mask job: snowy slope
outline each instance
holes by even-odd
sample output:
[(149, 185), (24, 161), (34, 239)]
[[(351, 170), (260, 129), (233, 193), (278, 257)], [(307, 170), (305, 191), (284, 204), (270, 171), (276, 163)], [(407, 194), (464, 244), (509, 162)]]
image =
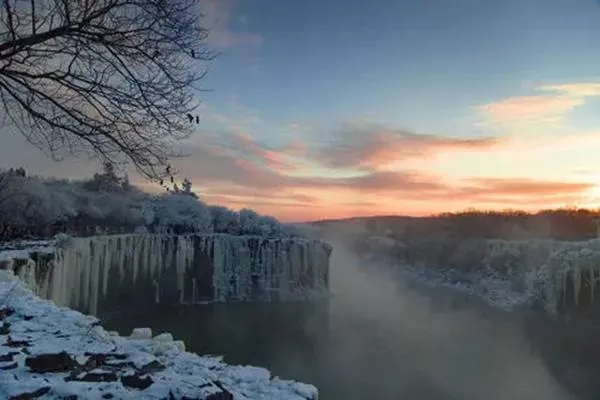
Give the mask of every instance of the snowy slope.
[(183, 351), (183, 342), (173, 341), (170, 333), (152, 337), (149, 329), (138, 329), (129, 337), (120, 337), (104, 330), (97, 319), (66, 308), (61, 308), (36, 296), (19, 280), (7, 271), (0, 270), (0, 398), (79, 399), (206, 399), (214, 400), (229, 399), (271, 399), (292, 400), (317, 399), (317, 390), (314, 386), (270, 377), (269, 371), (255, 367), (229, 366), (214, 357), (203, 357)]

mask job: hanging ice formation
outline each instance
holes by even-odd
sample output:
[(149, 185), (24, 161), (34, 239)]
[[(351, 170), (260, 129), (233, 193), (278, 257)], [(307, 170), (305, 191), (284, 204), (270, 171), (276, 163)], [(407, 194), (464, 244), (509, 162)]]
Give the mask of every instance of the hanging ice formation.
[(163, 302), (188, 303), (214, 301), (218, 302), (255, 300), (276, 301), (304, 300), (327, 294), (328, 288), (328, 272), (331, 247), (323, 242), (304, 239), (268, 239), (259, 237), (213, 234), (176, 236), (164, 235), (122, 235), (75, 238), (65, 247), (57, 249), (52, 267), (45, 276), (30, 277), (26, 279), (41, 296), (54, 300), (58, 305), (73, 307), (96, 315), (100, 306), (123, 297), (148, 303)]
[(511, 241), (497, 240), (487, 241), (486, 257), (484, 264), (491, 271), (520, 281), (526, 289), (537, 293), (545, 305), (546, 309), (552, 313), (559, 312), (568, 312), (569, 309), (585, 307), (597, 301), (600, 279), (600, 239), (585, 241), (575, 241), (571, 242), (548, 240), (533, 240)]

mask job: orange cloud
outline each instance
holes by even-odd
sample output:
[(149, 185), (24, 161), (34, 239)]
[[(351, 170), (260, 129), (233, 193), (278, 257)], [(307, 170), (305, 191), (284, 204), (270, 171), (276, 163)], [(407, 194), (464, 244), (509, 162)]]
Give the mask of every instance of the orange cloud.
[(316, 150), (315, 159), (325, 165), (336, 168), (341, 168), (353, 166), (361, 168), (374, 169), (411, 158), (430, 157), (439, 153), (457, 150), (471, 150), (484, 149), (494, 146), (498, 143), (497, 139), (489, 137), (477, 139), (463, 139), (424, 134), (417, 134), (409, 131), (388, 129), (372, 125), (347, 125), (335, 135), (333, 140), (323, 147)]
[(570, 194), (575, 193), (582, 193), (593, 188), (595, 185), (591, 183), (579, 182), (569, 182), (547, 181), (531, 179), (510, 179), (488, 178), (473, 180), (475, 185), (466, 189), (467, 194), (471, 196), (473, 195), (512, 196), (526, 197), (533, 196), (553, 196)]
[[(232, 135), (204, 138), (193, 150), (194, 156), (181, 161), (181, 168), (192, 181), (200, 194), (207, 202), (220, 204), (237, 209), (247, 207), (288, 220), (301, 220), (359, 215), (409, 214), (419, 215), (464, 209), (473, 206), (500, 208), (512, 207), (525, 209), (554, 207), (569, 204), (581, 204), (587, 193), (596, 186), (588, 182), (567, 182), (535, 179), (463, 178), (451, 182), (436, 174), (404, 168), (393, 170), (380, 168), (385, 163), (418, 156), (427, 158), (450, 151), (473, 152), (489, 151), (499, 143), (493, 138), (466, 140), (384, 129), (375, 131), (363, 130), (349, 130), (343, 149), (336, 150), (335, 143), (342, 143), (341, 138), (319, 146), (302, 145), (304, 157), (288, 157), (285, 145), (278, 148), (268, 147), (255, 140), (248, 132), (239, 131)], [(375, 135), (360, 135), (361, 131)]]
[(558, 121), (573, 109), (584, 104), (588, 97), (600, 96), (600, 83), (590, 82), (572, 83), (540, 86), (535, 91), (552, 92), (552, 94), (547, 94), (510, 97), (476, 107), (478, 111), (482, 113), (485, 119), (492, 123), (501, 125), (519, 123), (541, 123)]
[(542, 86), (538, 89), (542, 90), (562, 93), (570, 96), (583, 97), (587, 97), (600, 96), (600, 83), (591, 83), (573, 83), (550, 85)]
[(512, 97), (478, 107), (490, 121), (494, 123), (519, 122), (524, 121), (537, 122), (561, 116), (574, 108), (583, 104), (585, 99), (577, 97), (563, 96), (532, 96)]

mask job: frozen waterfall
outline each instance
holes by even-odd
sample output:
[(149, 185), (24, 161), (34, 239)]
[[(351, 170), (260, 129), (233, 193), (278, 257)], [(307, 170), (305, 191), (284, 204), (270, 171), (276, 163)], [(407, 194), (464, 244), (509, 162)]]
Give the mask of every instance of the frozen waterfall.
[(312, 299), (327, 295), (329, 258), (332, 249), (328, 244), (313, 240), (293, 238), (269, 239), (260, 237), (217, 234), (197, 235), (118, 235), (71, 239), (66, 245), (57, 248), (51, 265), (42, 272), (31, 270), (37, 267), (32, 265), (22, 269), (21, 275), (40, 296), (51, 299), (58, 305), (71, 307), (96, 315), (103, 310), (118, 310), (125, 304), (137, 307), (155, 303), (172, 304), (185, 304), (215, 301), (219, 302), (256, 300), (271, 301), (287, 301)]

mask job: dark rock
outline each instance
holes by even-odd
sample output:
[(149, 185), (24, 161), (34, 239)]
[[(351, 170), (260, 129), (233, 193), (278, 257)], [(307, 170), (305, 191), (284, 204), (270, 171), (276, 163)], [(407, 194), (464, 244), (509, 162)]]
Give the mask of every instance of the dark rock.
[(6, 364), (0, 364), (0, 370), (9, 370), (17, 368), (18, 364), (17, 362), (12, 362), (14, 363)]
[(104, 368), (114, 369), (121, 370), (131, 369), (135, 369), (135, 365), (134, 363), (130, 361), (114, 362), (110, 361), (112, 362), (107, 362), (104, 366)]
[(28, 392), (24, 393), (14, 396), (10, 397), (9, 400), (28, 400), (35, 399), (44, 395), (50, 391), (50, 387), (42, 387), (32, 392)]
[(10, 353), (2, 354), (0, 356), (0, 362), (14, 361), (13, 360), (15, 355), (20, 354), (17, 352), (8, 352)]
[(102, 398), (106, 399), (110, 399), (114, 398), (114, 395), (111, 393), (106, 393), (102, 395)]
[(104, 365), (105, 364), (108, 357), (106, 354), (94, 353), (85, 353), (86, 356), (88, 356), (88, 359), (82, 367), (86, 370), (91, 370)]
[(86, 352), (85, 354), (88, 358), (85, 364), (80, 366), (81, 368), (78, 369), (79, 372), (84, 371), (88, 371), (100, 367), (111, 369), (115, 369), (136, 368), (132, 361), (115, 362), (112, 360), (125, 360), (128, 356), (127, 354), (113, 353), (92, 353)]
[(12, 339), (9, 335), (8, 338), (5, 344), (4, 345), (8, 347), (26, 347), (30, 345), (30, 343), (29, 342), (25, 340), (21, 341), (17, 341), (13, 340)]
[(4, 308), (0, 308), (0, 321), (1, 321), (5, 318), (12, 315), (15, 311), (13, 308), (9, 307), (2, 307)]
[(84, 374), (73, 378), (72, 381), (91, 382), (112, 382), (117, 381), (118, 378), (114, 372), (102, 371), (104, 372), (92, 372), (82, 373)]
[(233, 400), (233, 394), (226, 389), (219, 381), (214, 381), (214, 384), (222, 391), (218, 393), (214, 393), (206, 397), (204, 400)]
[(23, 316), (23, 318), (25, 321), (29, 321), (35, 317), (31, 316)]
[(163, 371), (166, 367), (159, 362), (160, 361), (155, 360), (140, 368), (139, 371), (142, 374)]
[(143, 390), (150, 386), (154, 383), (153, 379), (149, 376), (142, 377), (142, 374), (134, 373), (136, 374), (122, 376), (121, 381), (124, 386), (126, 386), (138, 389)]
[(11, 324), (9, 322), (5, 322), (0, 325), (0, 335), (8, 335), (9, 333), (10, 328)]
[(122, 353), (108, 353), (107, 355), (112, 359), (120, 360), (124, 360), (128, 358), (129, 356), (128, 354)]
[(63, 351), (57, 354), (45, 354), (26, 358), (25, 363), (32, 371), (37, 373), (56, 372), (62, 372), (71, 370), (78, 365), (70, 356), (70, 355)]

